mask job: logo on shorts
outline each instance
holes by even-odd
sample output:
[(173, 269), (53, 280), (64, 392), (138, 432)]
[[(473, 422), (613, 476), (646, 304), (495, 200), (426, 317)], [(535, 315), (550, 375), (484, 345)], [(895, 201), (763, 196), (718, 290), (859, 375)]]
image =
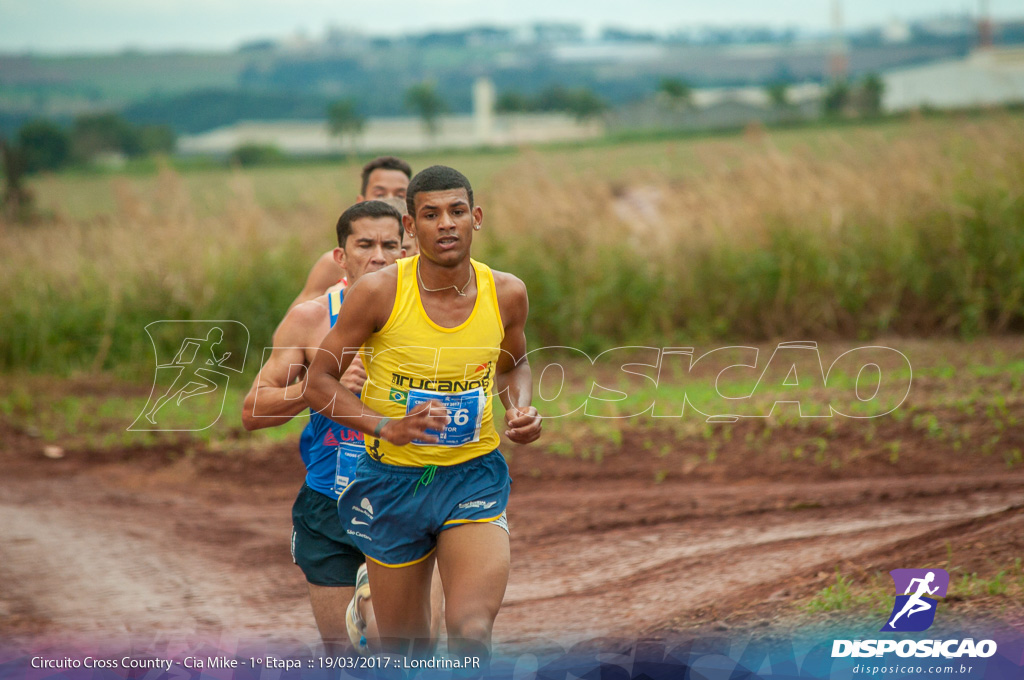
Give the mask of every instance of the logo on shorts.
[(897, 593), (903, 592), (896, 596), (894, 606), (887, 622), (880, 631), (920, 632), (927, 629), (933, 624), (937, 608), (938, 598), (945, 597), (949, 586), (949, 575), (944, 569), (897, 569), (890, 571)]
[(458, 507), (461, 509), (471, 509), (475, 508), (488, 509), (496, 505), (497, 501), (485, 502), (487, 501), (472, 501), (468, 502), (460, 503)]
[(341, 445), (337, 439), (332, 431), (329, 429), (325, 436), (323, 441), (323, 445), (329, 447), (335, 447)]
[[(368, 499), (364, 497), (361, 501), (360, 506), (352, 506), (352, 509), (365, 515), (372, 520), (374, 512), (372, 505)], [(355, 523), (355, 520), (352, 521)]]
[(354, 525), (369, 525), (369, 523), (352, 518), (350, 522)]

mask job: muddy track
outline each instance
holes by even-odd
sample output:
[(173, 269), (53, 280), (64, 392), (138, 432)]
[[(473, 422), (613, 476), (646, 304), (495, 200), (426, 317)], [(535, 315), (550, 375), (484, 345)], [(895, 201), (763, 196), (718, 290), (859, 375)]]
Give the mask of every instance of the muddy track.
[[(730, 490), (682, 485), (665, 493), (689, 501), (687, 515), (651, 521), (659, 512), (643, 513), (597, 500), (583, 527), (569, 525), (561, 536), (547, 534), (534, 543), (523, 537), (513, 544), (514, 570), (496, 631), (505, 643), (534, 645), (555, 639), (563, 644), (595, 636), (632, 637), (639, 631), (655, 630), (673, 616), (721, 602), (736, 593), (755, 587), (768, 592), (797, 572), (827, 570), (841, 560), (855, 560), (860, 555), (891, 552), (890, 569), (906, 566), (895, 546), (912, 538), (956, 526), (966, 520), (992, 517), (1024, 499), (1024, 476), (979, 476), (974, 479), (867, 480), (809, 485), (801, 498), (798, 487), (788, 484), (745, 485), (743, 495), (752, 505), (739, 509), (730, 504)], [(544, 505), (545, 499), (526, 492), (511, 506), (516, 529), (529, 520), (530, 509)], [(632, 524), (601, 519), (612, 514), (632, 516)], [(878, 500), (879, 487), (888, 487), (885, 500)], [(957, 493), (948, 493), (952, 483)]]
[[(1024, 499), (1024, 472), (965, 475), (925, 475), (833, 481), (723, 484), (670, 481), (655, 485), (644, 475), (579, 480), (579, 461), (549, 459), (540, 478), (525, 472), (534, 462), (513, 458), (514, 488), (509, 514), (513, 532), (513, 569), (503, 609), (496, 622), (496, 641), (506, 649), (655, 630), (672, 619), (743, 593), (767, 593), (793, 575), (864, 556), (892, 568), (910, 566), (901, 555), (916, 537), (937, 535), (972, 519), (983, 524)], [(92, 463), (80, 453), (74, 461), (40, 461), (12, 466), (0, 484), (0, 611), (0, 633), (26, 644), (144, 634), (214, 635), (226, 630), (249, 639), (289, 640), (312, 644), (317, 638), (301, 576), (289, 557), (290, 503), (302, 476), (295, 457), (274, 463), (276, 474), (261, 473), (257, 484), (233, 467), (151, 457)]]

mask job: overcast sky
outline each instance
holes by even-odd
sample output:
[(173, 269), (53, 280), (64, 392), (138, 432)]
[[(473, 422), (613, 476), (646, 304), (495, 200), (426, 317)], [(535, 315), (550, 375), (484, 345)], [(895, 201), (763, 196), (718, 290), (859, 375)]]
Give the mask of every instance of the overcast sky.
[[(353, 2), (338, 0), (55, 0), (0, 0), (0, 51), (66, 52), (79, 51), (114, 51), (130, 47), (151, 50), (171, 48), (232, 48), (245, 41), (262, 38), (281, 38), (300, 30), (312, 37), (320, 36), (328, 25), (353, 28), (374, 34), (389, 35), (486, 23), (512, 25), (551, 20), (581, 23), (592, 33), (607, 25), (660, 32), (704, 25), (753, 24), (821, 30), (829, 27), (831, 0), (636, 0), (608, 2), (589, 0), (395, 0)], [(843, 0), (844, 21), (849, 28), (884, 23), (894, 18), (904, 19), (977, 11), (979, 0)], [(994, 18), (1024, 17), (1023, 0), (988, 0)]]

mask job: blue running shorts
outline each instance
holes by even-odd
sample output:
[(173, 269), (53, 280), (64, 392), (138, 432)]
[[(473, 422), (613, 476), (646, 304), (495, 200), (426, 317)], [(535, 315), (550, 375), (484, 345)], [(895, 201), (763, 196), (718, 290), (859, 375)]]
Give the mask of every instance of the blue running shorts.
[(338, 514), (351, 540), (369, 559), (387, 567), (404, 567), (425, 560), (435, 549), (438, 535), (441, 531), (470, 522), (494, 523), (508, 531), (505, 515), (511, 484), (507, 463), (498, 449), (485, 455), (454, 466), (409, 467), (388, 465), (364, 455), (357, 461), (355, 477), (338, 500)]

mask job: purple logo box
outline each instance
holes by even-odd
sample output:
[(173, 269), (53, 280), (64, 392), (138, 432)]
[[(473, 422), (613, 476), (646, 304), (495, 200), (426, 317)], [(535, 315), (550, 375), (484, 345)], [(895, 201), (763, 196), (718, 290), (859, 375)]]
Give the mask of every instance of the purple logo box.
[(896, 594), (903, 595), (907, 590), (912, 580), (917, 579), (927, 580), (929, 572), (933, 575), (929, 583), (929, 590), (937, 588), (933, 593), (927, 593), (926, 597), (939, 598), (944, 598), (947, 594), (950, 578), (947, 571), (935, 567), (934, 569), (895, 569), (889, 572), (894, 581)]

